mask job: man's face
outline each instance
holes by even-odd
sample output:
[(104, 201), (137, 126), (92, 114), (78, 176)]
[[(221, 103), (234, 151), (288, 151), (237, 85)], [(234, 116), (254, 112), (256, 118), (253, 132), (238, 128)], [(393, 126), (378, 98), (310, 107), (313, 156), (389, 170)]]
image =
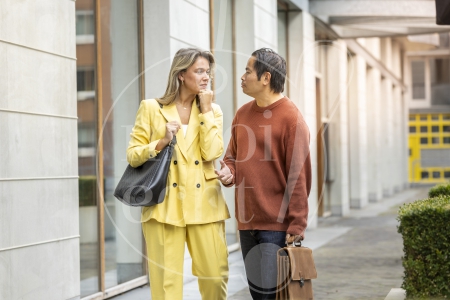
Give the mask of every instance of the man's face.
[(264, 86), (262, 82), (258, 80), (256, 70), (255, 71), (253, 67), (256, 59), (253, 55), (248, 60), (246, 67), (246, 72), (242, 75), (241, 80), (241, 86), (243, 90), (244, 93), (250, 96), (254, 97), (262, 91)]

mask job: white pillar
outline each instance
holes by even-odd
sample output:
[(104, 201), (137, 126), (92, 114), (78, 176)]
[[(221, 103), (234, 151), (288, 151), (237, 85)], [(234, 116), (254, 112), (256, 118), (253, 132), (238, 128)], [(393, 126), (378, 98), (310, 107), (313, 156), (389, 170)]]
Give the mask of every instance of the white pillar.
[(367, 117), (368, 141), (368, 173), (369, 201), (374, 202), (378, 201), (382, 199), (382, 180), (381, 163), (382, 159), (381, 152), (381, 143), (380, 138), (381, 130), (381, 111), (380, 98), (381, 78), (380, 71), (371, 67), (367, 72), (367, 103), (368, 113)]
[(330, 197), (331, 211), (333, 215), (344, 216), (348, 214), (350, 206), (349, 199), (349, 190), (348, 127), (348, 117), (347, 80), (348, 52), (344, 41), (338, 40), (329, 48), (327, 56), (327, 66), (328, 70), (327, 77), (327, 82), (328, 96), (326, 109), (329, 120), (329, 139), (330, 149), (326, 149), (330, 152), (328, 167), (330, 168), (331, 180), (329, 185), (330, 191)]
[(305, 119), (310, 131), (310, 149), (312, 168), (312, 174), (313, 178), (311, 192), (309, 198), (309, 207), (308, 228), (315, 228), (317, 225), (318, 192), (317, 183), (317, 143), (315, 82), (314, 35), (314, 18), (309, 14), (305, 12), (289, 12), (288, 19), (289, 44), (288, 48), (289, 57), (287, 58), (289, 89), (286, 94), (297, 106)]
[(394, 178), (396, 175), (392, 168), (395, 163), (395, 151), (394, 142), (396, 138), (395, 134), (394, 121), (396, 115), (395, 108), (395, 100), (393, 96), (393, 92), (392, 81), (388, 78), (383, 78), (381, 81), (380, 110), (379, 118), (381, 118), (381, 122), (379, 123), (380, 129), (380, 137), (381, 141), (380, 148), (380, 170), (382, 181), (382, 193), (383, 197), (388, 197), (392, 195), (394, 191)]
[(367, 120), (366, 82), (366, 62), (359, 55), (354, 55), (349, 61), (349, 106), (349, 162), (350, 166), (349, 173), (350, 195), (350, 208), (361, 208), (367, 205), (368, 201), (367, 149)]

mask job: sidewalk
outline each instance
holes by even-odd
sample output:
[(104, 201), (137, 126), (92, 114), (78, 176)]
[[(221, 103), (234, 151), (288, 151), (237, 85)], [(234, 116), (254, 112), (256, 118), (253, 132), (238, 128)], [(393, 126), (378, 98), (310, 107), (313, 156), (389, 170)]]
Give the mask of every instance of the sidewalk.
[[(402, 251), (402, 238), (397, 232), (397, 223), (396, 219), (398, 207), (404, 203), (427, 197), (428, 187), (419, 189), (409, 189), (384, 199), (377, 203), (371, 203), (362, 209), (354, 210), (346, 217), (331, 217), (319, 220), (318, 228), (307, 231), (304, 246), (312, 248), (318, 274), (318, 278), (313, 281), (315, 299), (322, 300), (331, 299), (335, 300), (352, 299), (385, 299), (392, 288), (399, 288), (402, 282), (403, 270), (401, 261)], [(242, 258), (240, 251), (230, 252), (229, 261), (230, 267), (229, 290), (229, 300), (251, 300), (247, 286)], [(190, 274), (190, 262), (187, 258), (185, 265), (185, 272), (184, 299), (191, 300), (201, 300), (196, 279)], [(115, 300), (147, 300), (151, 298), (148, 285), (111, 298)]]

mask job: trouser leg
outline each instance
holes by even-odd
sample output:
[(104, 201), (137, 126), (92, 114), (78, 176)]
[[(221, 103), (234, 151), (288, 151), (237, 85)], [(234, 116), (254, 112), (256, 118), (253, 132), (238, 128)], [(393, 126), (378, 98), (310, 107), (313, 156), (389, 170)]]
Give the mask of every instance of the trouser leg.
[(228, 266), (228, 253), (225, 232), (225, 226), (224, 221), (197, 225), (187, 225), (187, 245), (192, 258), (192, 273), (198, 277), (199, 289), (203, 300), (224, 300), (227, 298)]
[(247, 277), (248, 278), (250, 291), (253, 299), (265, 299), (275, 299), (276, 295), (277, 265), (277, 250), (285, 246), (285, 232), (275, 231), (249, 230), (240, 230), (240, 236), (241, 246), (243, 254)]
[(152, 219), (142, 223), (142, 226), (147, 248), (147, 252), (151, 294), (153, 300), (182, 300), (183, 296), (183, 271), (186, 227), (179, 227), (167, 224), (161, 223)]

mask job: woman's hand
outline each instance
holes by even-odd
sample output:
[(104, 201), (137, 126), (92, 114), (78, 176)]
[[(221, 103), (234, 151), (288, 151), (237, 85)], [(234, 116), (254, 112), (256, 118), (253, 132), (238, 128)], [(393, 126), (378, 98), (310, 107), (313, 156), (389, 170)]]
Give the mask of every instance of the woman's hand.
[(168, 145), (173, 138), (173, 136), (177, 134), (178, 130), (181, 128), (181, 124), (179, 122), (175, 121), (171, 121), (171, 122), (166, 123), (166, 132), (164, 138), (161, 139), (158, 143), (156, 147), (156, 150), (160, 151), (161, 150)]
[(209, 90), (201, 90), (198, 95), (199, 97), (200, 103), (200, 107), (202, 114), (204, 114), (212, 110), (212, 106), (211, 106), (213, 98), (213, 91)]

